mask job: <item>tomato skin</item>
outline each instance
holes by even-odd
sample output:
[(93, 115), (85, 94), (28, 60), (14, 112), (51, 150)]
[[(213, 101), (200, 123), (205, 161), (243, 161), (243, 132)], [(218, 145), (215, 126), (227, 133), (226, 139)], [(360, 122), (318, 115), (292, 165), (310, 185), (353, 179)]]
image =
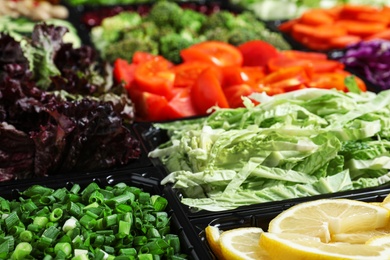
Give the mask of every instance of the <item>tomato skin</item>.
[(122, 59), (116, 59), (114, 63), (113, 74), (114, 78), (116, 82), (124, 82), (124, 85), (126, 89), (130, 88), (134, 82), (134, 78), (135, 72), (137, 65), (133, 64), (134, 63), (129, 64), (126, 60)]
[(157, 55), (152, 54), (147, 52), (137, 51), (133, 54), (132, 63), (136, 64), (140, 64), (150, 60), (154, 59)]
[(190, 88), (178, 88), (180, 89), (176, 89), (174, 97), (169, 101), (167, 106), (165, 110), (167, 116), (170, 120), (177, 119), (185, 117), (190, 117), (198, 115), (193, 105), (192, 100), (190, 94)]
[(238, 48), (241, 53), (243, 57), (243, 66), (265, 66), (271, 58), (279, 56), (278, 55), (278, 50), (272, 45), (266, 42), (259, 40), (253, 40), (244, 43), (238, 46)]
[(172, 88), (173, 87), (175, 74), (169, 69), (173, 67), (173, 64), (167, 60), (159, 56), (157, 56), (152, 59), (148, 61), (142, 63), (138, 65), (135, 72), (134, 79), (138, 89), (142, 91), (146, 91), (155, 94), (161, 95), (166, 97), (170, 97)]
[(199, 61), (209, 63), (220, 67), (233, 66), (241, 66), (243, 62), (243, 58), (241, 52), (234, 46), (227, 43), (216, 41), (206, 41), (191, 46), (185, 49), (180, 52), (182, 58), (184, 62), (195, 61)]
[(138, 90), (138, 89), (133, 88), (129, 90), (130, 96), (134, 103), (135, 108), (135, 112), (137, 120), (144, 121), (158, 121), (169, 120), (168, 116), (165, 112), (168, 105), (168, 101), (165, 97), (160, 95)]
[(265, 76), (265, 72), (264, 67), (260, 67), (248, 66), (240, 67), (232, 66), (230, 67), (226, 67), (221, 69), (223, 77), (222, 85), (223, 89), (231, 86), (243, 84), (247, 84), (251, 86), (252, 88), (256, 87)]
[(210, 67), (202, 72), (191, 89), (191, 96), (193, 104), (197, 112), (201, 115), (205, 115), (209, 109), (214, 106), (218, 106), (221, 108), (229, 108), (227, 100), (223, 92), (221, 84), (222, 78), (218, 69), (214, 67)]
[(244, 106), (242, 98), (244, 96), (248, 96), (254, 92), (253, 88), (246, 84), (241, 84), (237, 85), (233, 85), (223, 89), (223, 91), (227, 99), (229, 106), (229, 107), (233, 108), (244, 107)]
[(209, 67), (214, 65), (205, 62), (195, 61), (188, 61), (190, 62), (185, 62), (181, 64), (177, 65), (172, 68), (172, 70), (175, 74), (174, 87), (181, 88), (192, 87), (192, 86), (201, 73), (202, 72)]

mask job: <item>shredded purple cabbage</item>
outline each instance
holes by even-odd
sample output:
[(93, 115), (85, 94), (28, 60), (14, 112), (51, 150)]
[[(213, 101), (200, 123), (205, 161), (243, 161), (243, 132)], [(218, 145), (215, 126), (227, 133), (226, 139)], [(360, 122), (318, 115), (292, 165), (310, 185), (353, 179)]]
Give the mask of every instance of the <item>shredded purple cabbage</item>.
[(371, 83), (379, 87), (381, 90), (390, 89), (390, 41), (382, 40), (374, 40), (370, 41), (364, 41), (351, 45), (347, 47), (345, 53), (339, 60), (341, 62), (346, 65), (346, 69), (352, 70), (357, 73), (363, 76)]

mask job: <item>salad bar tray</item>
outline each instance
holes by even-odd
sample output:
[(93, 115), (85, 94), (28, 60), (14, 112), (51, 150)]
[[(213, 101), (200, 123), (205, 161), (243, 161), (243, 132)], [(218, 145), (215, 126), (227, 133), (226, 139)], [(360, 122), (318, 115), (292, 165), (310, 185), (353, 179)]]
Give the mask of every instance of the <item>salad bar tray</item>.
[[(168, 204), (163, 211), (167, 213), (167, 217), (170, 225), (167, 229), (168, 234), (173, 234), (178, 236), (180, 240), (180, 252), (182, 259), (190, 259), (195, 260), (208, 258), (195, 251), (191, 241), (197, 241), (190, 237), (195, 233), (187, 232), (184, 231), (190, 226), (187, 222), (188, 219), (177, 208), (166, 194), (163, 188), (159, 183), (160, 173), (152, 168), (143, 168), (145, 169), (130, 170), (112, 171), (88, 176), (70, 177), (53, 177), (42, 179), (28, 180), (30, 181), (23, 180), (16, 184), (4, 183), (0, 184), (0, 200), (15, 201), (20, 201), (31, 200), (30, 197), (34, 200), (35, 195), (31, 195), (34, 189), (43, 190), (36, 192), (40, 192), (39, 198), (43, 199), (49, 196), (44, 192), (49, 189), (53, 191), (65, 190), (67, 195), (64, 196), (67, 198), (78, 193), (74, 187), (79, 187), (80, 196), (82, 196), (88, 188), (94, 184), (101, 190), (105, 190), (109, 191), (118, 187), (130, 187), (134, 190), (134, 194), (144, 193), (153, 198), (153, 196), (160, 196), (166, 199)], [(90, 192), (98, 192), (96, 188)], [(55, 206), (60, 208), (60, 205)], [(2, 208), (2, 211), (6, 209)]]

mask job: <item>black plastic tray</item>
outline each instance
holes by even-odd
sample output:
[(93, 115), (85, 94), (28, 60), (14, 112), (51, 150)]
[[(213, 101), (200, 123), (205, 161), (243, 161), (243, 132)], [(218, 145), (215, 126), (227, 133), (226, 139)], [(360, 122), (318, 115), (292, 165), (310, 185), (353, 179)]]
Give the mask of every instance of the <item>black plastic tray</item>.
[(159, 184), (160, 174), (155, 168), (143, 168), (145, 169), (127, 170), (112, 172), (101, 173), (95, 175), (75, 177), (58, 177), (48, 178), (44, 180), (40, 180), (36, 179), (32, 181), (24, 180), (16, 184), (0, 184), (0, 197), (10, 200), (18, 199), (20, 197), (20, 193), (33, 185), (40, 185), (55, 189), (65, 187), (69, 189), (76, 183), (80, 185), (82, 189), (92, 182), (96, 182), (101, 187), (111, 186), (121, 182), (140, 188), (144, 191), (153, 194), (164, 196), (168, 201), (167, 211), (171, 219), (171, 232), (178, 235), (180, 239), (182, 248), (181, 249), (182, 253), (186, 254), (190, 260), (207, 259), (203, 255), (198, 255), (190, 241), (196, 241), (191, 237), (196, 233), (186, 232), (185, 227), (189, 227), (190, 225), (187, 218), (181, 214), (182, 212), (177, 210), (177, 206), (174, 201), (172, 202), (169, 196), (166, 196), (163, 187)]
[[(171, 195), (171, 200), (175, 200), (176, 204), (181, 205), (181, 209), (189, 219), (203, 218), (217, 216), (221, 214), (238, 214), (242, 211), (255, 210), (277, 212), (284, 210), (298, 203), (325, 198), (345, 198), (359, 200), (379, 201), (383, 199), (384, 196), (390, 193), (390, 184), (386, 184), (378, 187), (369, 188), (325, 194), (307, 197), (297, 198), (279, 201), (262, 203), (245, 206), (242, 206), (232, 210), (228, 210), (220, 212), (215, 212), (203, 210), (199, 211), (181, 203), (183, 195), (179, 190), (172, 187), (172, 184), (166, 184), (165, 188)], [(148, 123), (137, 123), (133, 124), (134, 130), (143, 143), (145, 147), (149, 152), (156, 148), (161, 144), (169, 140), (169, 138), (166, 131), (153, 126), (153, 123)], [(167, 176), (169, 174), (166, 168), (159, 159), (151, 158), (152, 162), (158, 171), (160, 171), (163, 177)]]

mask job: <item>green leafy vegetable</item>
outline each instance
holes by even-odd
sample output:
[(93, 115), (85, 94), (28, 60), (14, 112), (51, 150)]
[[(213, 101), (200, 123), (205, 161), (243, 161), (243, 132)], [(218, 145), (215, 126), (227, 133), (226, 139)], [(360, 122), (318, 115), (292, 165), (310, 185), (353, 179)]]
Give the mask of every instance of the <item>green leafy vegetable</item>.
[(248, 98), (244, 100), (246, 108), (230, 109), (215, 108), (215, 112), (207, 117), (184, 121), (155, 124), (155, 127), (166, 130), (171, 139), (149, 153), (150, 157), (159, 158), (170, 173), (161, 183), (171, 183), (184, 194), (183, 203), (199, 210), (219, 211), (231, 209), (250, 204), (330, 193), (347, 190), (377, 186), (389, 182), (390, 152), (390, 90), (377, 94), (369, 92), (346, 93), (335, 90), (313, 89), (304, 89), (270, 97), (264, 93), (254, 93), (251, 97), (261, 103), (255, 106)]

